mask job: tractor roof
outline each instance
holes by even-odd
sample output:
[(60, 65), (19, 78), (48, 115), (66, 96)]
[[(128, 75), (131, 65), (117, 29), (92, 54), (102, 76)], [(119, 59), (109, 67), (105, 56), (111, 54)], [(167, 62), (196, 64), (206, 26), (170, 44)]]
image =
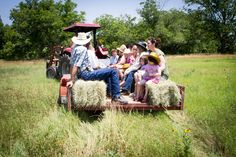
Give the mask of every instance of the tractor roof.
[(97, 29), (101, 27), (99, 26), (101, 25), (97, 24), (81, 23), (75, 23), (63, 29), (64, 31), (71, 32), (89, 32)]

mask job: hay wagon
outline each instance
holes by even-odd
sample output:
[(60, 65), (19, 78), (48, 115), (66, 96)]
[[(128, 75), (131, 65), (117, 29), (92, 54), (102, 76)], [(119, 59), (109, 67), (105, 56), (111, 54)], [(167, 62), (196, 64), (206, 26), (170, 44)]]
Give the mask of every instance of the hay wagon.
[(67, 82), (70, 80), (70, 75), (63, 75), (63, 76), (60, 81), (60, 85), (59, 94), (58, 103), (64, 106), (68, 111), (72, 110), (87, 111), (103, 111), (107, 109), (116, 109), (124, 111), (139, 110), (137, 111), (154, 110), (183, 110), (184, 106), (184, 99), (185, 87), (181, 85), (177, 85), (181, 97), (179, 102), (176, 104), (171, 104), (170, 106), (156, 105), (151, 105), (147, 103), (143, 103), (135, 101), (134, 101), (128, 96), (123, 96), (128, 100), (128, 104), (124, 105), (115, 103), (112, 103), (110, 98), (106, 98), (105, 103), (105, 105), (101, 106), (96, 106), (92, 105), (82, 106), (79, 105), (74, 103), (72, 99), (72, 91), (70, 88), (66, 87)]

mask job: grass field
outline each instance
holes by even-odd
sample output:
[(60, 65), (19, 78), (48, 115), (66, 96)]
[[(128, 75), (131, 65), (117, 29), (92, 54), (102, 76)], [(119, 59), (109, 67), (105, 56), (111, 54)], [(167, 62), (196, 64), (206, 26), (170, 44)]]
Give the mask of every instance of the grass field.
[(75, 156), (96, 156), (100, 157), (108, 156), (114, 157), (123, 156), (146, 157), (199, 156), (236, 156), (236, 59), (236, 55), (221, 55), (207, 56), (196, 55), (192, 56), (168, 56), (168, 63), (171, 76), (170, 79), (186, 87), (185, 102), (185, 111), (146, 112), (131, 112), (125, 113), (118, 111), (106, 111), (98, 117), (84, 112), (69, 113), (57, 107), (56, 101), (58, 95), (59, 81), (46, 79), (45, 74), (45, 65), (44, 61), (22, 61), (10, 62), (0, 61), (0, 101), (0, 156), (38, 156), (66, 156), (70, 157)]

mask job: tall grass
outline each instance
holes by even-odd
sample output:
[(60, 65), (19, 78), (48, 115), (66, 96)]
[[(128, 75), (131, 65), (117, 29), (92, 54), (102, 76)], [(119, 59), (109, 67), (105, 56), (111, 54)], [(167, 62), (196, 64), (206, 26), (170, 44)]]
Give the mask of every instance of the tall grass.
[(58, 94), (59, 83), (55, 80), (50, 80), (45, 78), (45, 63), (42, 61), (20, 62), (8, 62), (0, 61), (0, 87), (1, 91), (0, 96), (0, 156), (102, 156), (185, 156), (236, 156), (236, 151), (235, 135), (236, 127), (235, 117), (236, 105), (235, 101), (236, 85), (236, 57), (224, 56), (211, 56), (207, 57), (168, 57), (168, 63), (170, 67), (171, 79), (176, 82), (185, 85), (186, 89), (185, 102), (185, 111), (151, 112), (132, 112), (124, 113), (120, 111), (106, 111), (97, 117), (83, 112), (66, 112), (62, 108), (58, 108), (56, 102)]
[[(184, 58), (178, 57), (173, 57), (169, 58), (170, 67), (172, 76), (172, 79), (185, 85), (186, 87), (185, 111), (191, 118), (195, 125), (201, 126), (196, 130), (195, 134), (197, 137), (199, 139), (209, 147), (211, 151), (215, 151), (224, 156), (236, 156), (236, 113), (235, 115), (236, 107), (236, 56), (195, 56), (191, 57)], [(208, 134), (209, 138), (205, 138)]]

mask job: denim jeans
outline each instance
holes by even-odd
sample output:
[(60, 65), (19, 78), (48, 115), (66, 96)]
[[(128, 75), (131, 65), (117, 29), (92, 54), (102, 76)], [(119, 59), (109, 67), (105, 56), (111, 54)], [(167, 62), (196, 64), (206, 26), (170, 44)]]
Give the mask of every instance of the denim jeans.
[(123, 90), (126, 90), (130, 92), (131, 90), (132, 84), (134, 80), (134, 73), (138, 71), (136, 70), (131, 71), (127, 76), (124, 84)]
[(83, 71), (78, 73), (78, 78), (80, 78), (84, 80), (101, 80), (105, 81), (108, 87), (107, 88), (107, 93), (110, 93), (112, 96), (112, 98), (115, 98), (120, 96), (119, 76), (118, 71), (116, 69), (110, 68), (103, 68), (98, 70), (90, 71), (85, 70)]

